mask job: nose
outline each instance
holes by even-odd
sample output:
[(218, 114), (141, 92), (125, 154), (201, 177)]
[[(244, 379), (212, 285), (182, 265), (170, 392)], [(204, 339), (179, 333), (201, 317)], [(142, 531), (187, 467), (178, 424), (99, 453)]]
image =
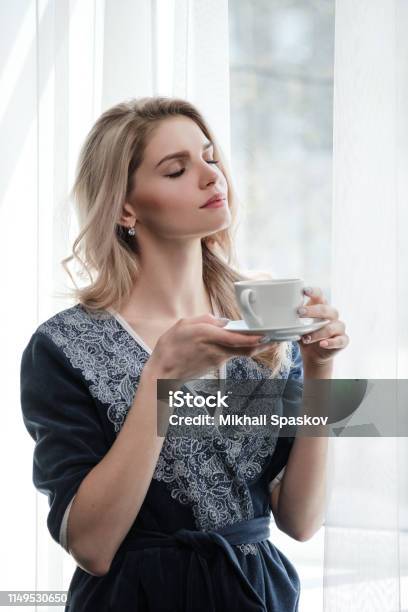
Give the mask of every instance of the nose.
[(215, 164), (210, 164), (206, 161), (204, 162), (205, 166), (202, 172), (203, 180), (205, 185), (216, 182), (219, 176), (219, 173), (217, 169), (217, 165)]

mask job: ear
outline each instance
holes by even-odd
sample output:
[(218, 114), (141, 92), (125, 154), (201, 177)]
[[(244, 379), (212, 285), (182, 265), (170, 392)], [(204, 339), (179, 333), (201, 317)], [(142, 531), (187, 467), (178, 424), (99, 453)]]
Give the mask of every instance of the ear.
[(122, 212), (122, 214), (118, 223), (127, 227), (134, 226), (137, 220), (136, 218), (136, 214), (134, 209), (130, 203), (126, 202), (123, 207)]

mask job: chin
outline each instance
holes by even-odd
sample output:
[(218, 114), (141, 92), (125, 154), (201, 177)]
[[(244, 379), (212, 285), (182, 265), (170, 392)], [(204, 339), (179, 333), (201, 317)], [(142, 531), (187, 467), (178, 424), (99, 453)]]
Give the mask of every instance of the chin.
[(231, 223), (231, 219), (230, 218), (221, 223), (215, 224), (204, 233), (206, 234), (202, 237), (204, 238), (208, 236), (210, 236), (218, 232), (229, 228)]

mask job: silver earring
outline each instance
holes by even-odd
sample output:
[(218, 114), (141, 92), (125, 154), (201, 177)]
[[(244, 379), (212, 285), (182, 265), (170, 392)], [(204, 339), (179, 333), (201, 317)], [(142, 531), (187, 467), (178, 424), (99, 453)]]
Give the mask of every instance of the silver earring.
[(131, 236), (135, 236), (135, 227), (132, 227), (128, 228), (128, 235)]

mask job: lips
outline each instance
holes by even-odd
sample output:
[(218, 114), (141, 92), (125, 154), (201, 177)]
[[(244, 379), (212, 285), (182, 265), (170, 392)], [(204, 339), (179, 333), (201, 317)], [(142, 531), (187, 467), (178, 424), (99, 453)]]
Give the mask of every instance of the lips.
[(217, 193), (204, 203), (200, 208), (203, 208), (213, 203), (218, 201), (225, 200), (225, 195), (221, 193)]

